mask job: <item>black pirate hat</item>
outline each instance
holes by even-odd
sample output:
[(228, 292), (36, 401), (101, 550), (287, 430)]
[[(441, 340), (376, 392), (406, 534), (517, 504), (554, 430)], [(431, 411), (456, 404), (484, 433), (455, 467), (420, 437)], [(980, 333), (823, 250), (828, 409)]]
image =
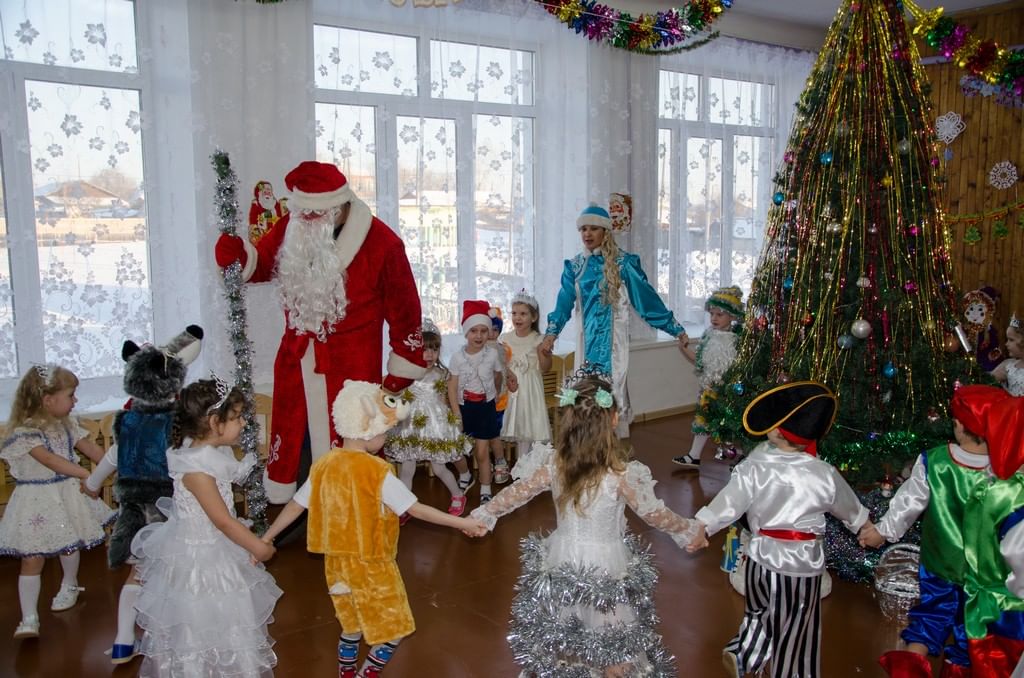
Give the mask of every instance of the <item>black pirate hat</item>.
[(751, 435), (763, 435), (776, 428), (780, 429), (791, 442), (807, 445), (807, 452), (816, 453), (813, 443), (824, 436), (830, 429), (837, 413), (837, 397), (826, 385), (811, 381), (799, 381), (780, 385), (759, 395), (748, 405), (743, 414), (743, 426)]

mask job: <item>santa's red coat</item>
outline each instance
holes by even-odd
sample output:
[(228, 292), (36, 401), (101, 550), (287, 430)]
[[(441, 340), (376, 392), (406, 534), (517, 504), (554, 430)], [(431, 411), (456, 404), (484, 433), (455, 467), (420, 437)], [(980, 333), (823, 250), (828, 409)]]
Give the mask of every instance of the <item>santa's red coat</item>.
[[(286, 484), (296, 482), (301, 448), (307, 425), (307, 388), (303, 383), (300, 361), (311, 345), (314, 352), (316, 372), (326, 379), (326, 393), (309, 393), (310, 402), (322, 401), (327, 409), (326, 421), (331, 422), (330, 408), (345, 379), (382, 383), (382, 335), (384, 321), (388, 323), (390, 352), (384, 386), (393, 393), (403, 390), (425, 371), (422, 348), (420, 299), (402, 240), (384, 223), (371, 215), (365, 203), (354, 199), (349, 216), (335, 242), (343, 266), (347, 261), (345, 290), (347, 301), (344, 317), (333, 326), (333, 331), (321, 342), (312, 334), (295, 330), (287, 322), (274, 365), (273, 405), (267, 473), (270, 480)], [(245, 241), (247, 255), (242, 276), (250, 282), (268, 281), (274, 277), (277, 261), (291, 218), (289, 214), (281, 218), (254, 247)], [(317, 458), (328, 450), (313, 450)], [(330, 439), (337, 439), (331, 425)]]

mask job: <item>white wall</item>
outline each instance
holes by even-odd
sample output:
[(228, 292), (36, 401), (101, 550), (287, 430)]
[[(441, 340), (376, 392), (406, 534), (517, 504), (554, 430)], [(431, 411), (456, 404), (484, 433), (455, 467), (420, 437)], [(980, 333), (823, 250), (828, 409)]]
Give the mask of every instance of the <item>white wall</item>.
[(693, 407), (697, 402), (698, 387), (693, 365), (686, 361), (678, 349), (676, 340), (654, 342), (635, 342), (631, 345), (628, 381), (630, 399), (636, 418), (653, 413), (663, 413), (667, 410), (682, 407)]

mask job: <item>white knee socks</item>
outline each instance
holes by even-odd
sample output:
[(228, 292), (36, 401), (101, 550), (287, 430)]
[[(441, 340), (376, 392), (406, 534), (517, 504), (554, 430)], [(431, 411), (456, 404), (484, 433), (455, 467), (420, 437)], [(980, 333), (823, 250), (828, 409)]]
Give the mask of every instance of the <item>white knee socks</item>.
[(80, 563), (80, 552), (76, 551), (68, 555), (61, 555), (60, 560), (62, 567), (63, 575), (62, 586), (66, 588), (73, 587), (78, 585), (77, 575)]
[(693, 458), (699, 460), (701, 456), (704, 447), (707, 441), (711, 437), (707, 434), (695, 434), (689, 455)]
[(135, 629), (137, 613), (134, 606), (141, 590), (140, 586), (136, 584), (125, 584), (122, 588), (119, 599), (118, 610), (117, 633), (114, 643), (122, 645), (132, 645), (135, 640)]
[(41, 587), (41, 575), (20, 575), (18, 582), (19, 600), (21, 608), (23, 620), (30, 618), (38, 618), (38, 600)]

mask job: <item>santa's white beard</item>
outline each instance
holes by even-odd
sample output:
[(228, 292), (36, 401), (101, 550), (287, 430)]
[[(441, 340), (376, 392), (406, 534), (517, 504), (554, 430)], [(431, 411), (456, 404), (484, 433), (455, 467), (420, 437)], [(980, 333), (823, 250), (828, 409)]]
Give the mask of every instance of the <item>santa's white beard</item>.
[(261, 195), (258, 200), (258, 204), (265, 210), (269, 211), (273, 211), (276, 202), (273, 195), (267, 196)]
[(345, 274), (338, 255), (333, 235), (338, 209), (332, 209), (321, 218), (314, 221), (307, 221), (294, 216), (287, 229), (278, 262), (277, 274), (280, 284), (282, 302), (288, 313), (289, 326), (296, 330), (314, 333), (322, 341), (333, 329), (333, 325), (344, 318), (347, 302), (345, 287)]

